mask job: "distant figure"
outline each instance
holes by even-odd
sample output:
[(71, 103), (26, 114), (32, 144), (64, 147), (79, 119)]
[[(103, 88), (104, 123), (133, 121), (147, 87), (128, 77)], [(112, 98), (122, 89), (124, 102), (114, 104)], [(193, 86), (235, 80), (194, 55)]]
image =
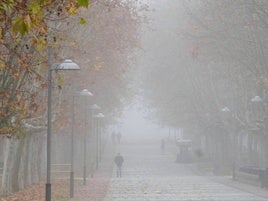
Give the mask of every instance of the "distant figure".
[(116, 136), (116, 135), (114, 131), (111, 133), (111, 139), (113, 144), (117, 143), (116, 142), (116, 138), (115, 140)]
[(122, 175), (122, 165), (124, 161), (124, 159), (120, 154), (119, 152), (116, 157), (115, 155), (114, 161), (117, 167), (117, 172), (116, 170), (117, 176), (117, 177), (121, 177)]
[(122, 135), (121, 134), (119, 131), (116, 136), (117, 140), (117, 143), (120, 144)]

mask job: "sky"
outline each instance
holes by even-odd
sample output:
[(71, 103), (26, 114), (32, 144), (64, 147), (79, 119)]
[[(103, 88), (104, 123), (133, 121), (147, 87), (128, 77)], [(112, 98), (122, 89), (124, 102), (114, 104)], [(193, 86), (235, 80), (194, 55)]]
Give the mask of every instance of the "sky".
[[(160, 0), (152, 1), (144, 1), (148, 4), (151, 11), (145, 14), (149, 15), (149, 21), (153, 24), (145, 24), (144, 29), (142, 36), (143, 49), (142, 53), (140, 57), (139, 65), (134, 67), (142, 72), (146, 69), (147, 62), (152, 63), (151, 57), (155, 58), (156, 52), (159, 48), (155, 46), (161, 42), (160, 40), (156, 44), (154, 40), (159, 40), (159, 35), (156, 33), (161, 32), (167, 30), (171, 30), (176, 28), (166, 22), (168, 22), (167, 18), (172, 19), (175, 17), (172, 15), (167, 15), (171, 9), (169, 3), (164, 3)], [(163, 128), (159, 125), (155, 124), (151, 121), (146, 118), (146, 109), (149, 109), (143, 107), (138, 98), (137, 100), (133, 100), (132, 104), (127, 107), (122, 115), (120, 120), (120, 124), (115, 126), (114, 128), (116, 132), (120, 131), (125, 138), (130, 139), (160, 139), (168, 136), (168, 128)], [(177, 14), (176, 9), (173, 13)], [(170, 38), (169, 33), (167, 37)], [(135, 83), (132, 85), (135, 87)], [(150, 29), (153, 28), (153, 31)], [(163, 37), (163, 35), (160, 36)], [(139, 96), (139, 94), (136, 95)]]

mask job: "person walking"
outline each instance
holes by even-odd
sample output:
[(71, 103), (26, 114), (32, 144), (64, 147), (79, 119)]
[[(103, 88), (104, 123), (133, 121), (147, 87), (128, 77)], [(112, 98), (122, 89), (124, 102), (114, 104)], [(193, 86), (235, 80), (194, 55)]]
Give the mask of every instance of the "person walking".
[(118, 153), (116, 157), (115, 155), (114, 161), (117, 167), (116, 174), (117, 172), (117, 177), (121, 177), (122, 175), (122, 167), (124, 160), (124, 159), (120, 153)]
[(117, 143), (120, 144), (122, 135), (121, 134), (119, 131), (116, 136), (117, 140)]
[(113, 144), (116, 144), (116, 135), (114, 131), (111, 133), (111, 139)]

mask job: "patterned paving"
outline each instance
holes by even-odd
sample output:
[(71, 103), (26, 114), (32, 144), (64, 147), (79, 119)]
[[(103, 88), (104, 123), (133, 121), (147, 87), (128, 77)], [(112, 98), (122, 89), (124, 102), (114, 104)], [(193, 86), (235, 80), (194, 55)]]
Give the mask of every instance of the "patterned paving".
[(134, 144), (120, 145), (120, 152), (125, 157), (125, 161), (123, 171), (123, 178), (118, 178), (114, 177), (111, 179), (109, 191), (104, 200), (105, 201), (268, 201), (268, 199), (257, 196), (213, 181), (205, 177), (194, 175), (188, 165), (178, 164), (174, 162), (174, 154), (166, 153), (164, 154), (160, 152), (159, 147), (155, 144)]

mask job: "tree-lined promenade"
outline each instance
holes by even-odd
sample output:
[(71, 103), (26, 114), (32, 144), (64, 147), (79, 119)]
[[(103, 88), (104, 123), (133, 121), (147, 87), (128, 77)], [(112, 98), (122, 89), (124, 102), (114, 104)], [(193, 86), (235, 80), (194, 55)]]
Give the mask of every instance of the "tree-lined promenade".
[[(137, 0), (1, 0), (0, 8), (0, 152), (1, 196), (5, 197), (27, 188), (40, 186), (46, 193), (50, 191), (50, 176), (52, 180), (52, 199), (60, 199), (54, 193), (63, 190), (72, 193), (72, 177), (79, 178), (75, 184), (75, 189), (87, 183), (87, 177), (93, 177), (101, 162), (101, 154), (111, 130), (120, 126), (120, 116), (132, 102), (133, 99), (140, 101), (146, 111), (147, 118), (169, 130), (169, 135), (178, 140), (191, 142), (192, 151), (199, 154), (206, 166), (216, 174), (233, 175), (240, 167), (264, 170), (268, 167), (268, 104), (268, 73), (267, 69), (268, 41), (268, 2), (264, 0), (233, 0), (220, 1), (208, 0), (192, 1), (184, 0), (180, 1), (172, 0), (165, 2), (158, 0), (148, 2), (152, 8)], [(79, 71), (63, 71), (63, 61), (69, 70), (71, 65), (79, 66)], [(65, 178), (62, 182), (54, 182), (53, 178)]]
[[(267, 80), (268, 48), (267, 36), (268, 32), (267, 19), (268, 2), (264, 0), (212, 1), (214, 0), (196, 1), (170, 1), (163, 9), (157, 8), (154, 17), (155, 21), (159, 21), (160, 28), (151, 33), (147, 52), (152, 51), (144, 58), (145, 62), (151, 58), (159, 58), (150, 61), (151, 68), (147, 69), (148, 73), (144, 77), (143, 93), (146, 105), (151, 108), (151, 117), (157, 122), (164, 127), (170, 128), (171, 132), (178, 131), (183, 128), (188, 137), (194, 140), (195, 147), (202, 150), (213, 168), (220, 173), (230, 172), (235, 161), (238, 166), (255, 166), (261, 168), (268, 168), (268, 140), (267, 136), (268, 130)], [(159, 42), (155, 44), (155, 38), (158, 38)], [(158, 44), (167, 44), (160, 48)], [(165, 19), (164, 23), (160, 19)]]

